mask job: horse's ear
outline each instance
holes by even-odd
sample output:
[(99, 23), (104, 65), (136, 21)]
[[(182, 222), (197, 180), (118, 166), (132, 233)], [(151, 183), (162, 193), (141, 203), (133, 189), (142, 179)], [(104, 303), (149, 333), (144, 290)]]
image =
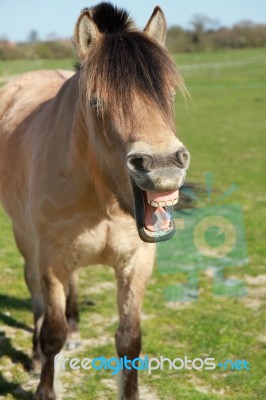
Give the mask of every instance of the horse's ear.
[(164, 44), (166, 39), (167, 27), (165, 17), (163, 12), (159, 6), (156, 6), (144, 30), (147, 33), (152, 37), (157, 40), (160, 44)]
[(92, 43), (96, 40), (100, 33), (95, 23), (92, 18), (89, 10), (85, 9), (81, 14), (77, 22), (75, 27), (74, 38), (75, 43), (79, 58), (82, 60), (85, 58), (89, 48)]

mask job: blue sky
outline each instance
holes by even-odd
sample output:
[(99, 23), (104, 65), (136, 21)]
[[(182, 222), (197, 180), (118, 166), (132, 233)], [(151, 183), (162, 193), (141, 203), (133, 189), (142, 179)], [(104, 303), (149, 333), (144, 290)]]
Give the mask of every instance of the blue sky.
[[(29, 32), (34, 29), (38, 31), (41, 39), (45, 39), (51, 33), (57, 34), (58, 37), (68, 37), (72, 36), (74, 25), (81, 9), (97, 4), (97, 0), (94, 1), (88, 0), (0, 0), (0, 37), (6, 35), (9, 40), (18, 41), (22, 41), (26, 40)], [(194, 0), (136, 0), (132, 1), (120, 0), (114, 0), (112, 3), (123, 7), (130, 11), (135, 20), (140, 27), (144, 27), (153, 9), (156, 5), (160, 5), (164, 11), (168, 22), (168, 26), (177, 25), (188, 27), (193, 15), (198, 14), (205, 14), (212, 18), (217, 18), (221, 24), (229, 26), (239, 21), (248, 19), (257, 22), (266, 23), (266, 0)]]

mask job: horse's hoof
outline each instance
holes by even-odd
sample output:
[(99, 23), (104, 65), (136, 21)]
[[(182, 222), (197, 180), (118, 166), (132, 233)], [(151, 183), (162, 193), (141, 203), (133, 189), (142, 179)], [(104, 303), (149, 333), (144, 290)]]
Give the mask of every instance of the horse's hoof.
[(68, 350), (74, 350), (82, 345), (82, 341), (81, 341), (79, 332), (70, 332), (68, 335), (68, 337), (65, 345), (65, 349)]
[(82, 344), (81, 340), (77, 338), (78, 339), (68, 339), (65, 346), (66, 350), (74, 350), (81, 346)]
[(43, 387), (42, 388), (38, 388), (36, 393), (35, 394), (33, 398), (33, 400), (56, 400), (56, 396), (55, 393), (50, 390), (47, 389)]

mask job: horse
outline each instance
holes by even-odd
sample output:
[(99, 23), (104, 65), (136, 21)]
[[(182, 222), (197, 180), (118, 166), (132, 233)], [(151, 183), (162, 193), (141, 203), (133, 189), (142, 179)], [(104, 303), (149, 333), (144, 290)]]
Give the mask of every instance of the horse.
[[(117, 285), (117, 298), (119, 323), (115, 336), (117, 354), (131, 361), (139, 356), (141, 348), (141, 307), (145, 291), (153, 269), (156, 242), (169, 239), (175, 233), (171, 207), (178, 202), (179, 189), (183, 184), (190, 159), (188, 150), (177, 137), (173, 111), (174, 97), (177, 90), (185, 91), (185, 85), (165, 45), (166, 23), (164, 13), (157, 5), (143, 31), (139, 30), (127, 12), (108, 3), (102, 3), (82, 11), (75, 25), (74, 40), (81, 68), (78, 72), (56, 71), (38, 71), (26, 73), (9, 82), (0, 92), (0, 201), (12, 221), (16, 244), (25, 261), (25, 277), (32, 299), (34, 319), (34, 349), (41, 348), (42, 366), (40, 380), (34, 399), (39, 400), (55, 400), (54, 379), (54, 358), (62, 349), (67, 339), (69, 314), (67, 309), (69, 290), (74, 287), (73, 275), (80, 266), (103, 264), (114, 268)], [(137, 368), (125, 368), (120, 375), (119, 399), (134, 400), (139, 399)]]

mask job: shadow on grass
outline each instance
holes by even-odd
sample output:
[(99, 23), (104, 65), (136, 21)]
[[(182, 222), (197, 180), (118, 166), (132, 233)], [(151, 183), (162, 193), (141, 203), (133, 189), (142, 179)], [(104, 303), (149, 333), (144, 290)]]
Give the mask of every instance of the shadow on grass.
[[(3, 327), (0, 331), (0, 363), (2, 366), (2, 370), (8, 370), (11, 364), (20, 364), (27, 373), (31, 372), (33, 367), (31, 358), (24, 352), (15, 348), (12, 344), (11, 338), (5, 336), (8, 334)], [(33, 329), (24, 323), (17, 320), (5, 312), (9, 309), (31, 311), (31, 304), (30, 300), (25, 300), (3, 294), (0, 294), (0, 322), (4, 325), (20, 330), (32, 333)], [(9, 381), (0, 372), (0, 397), (5, 399), (8, 394), (12, 394), (13, 398), (18, 399), (23, 399), (28, 400), (33, 398), (33, 393), (23, 389), (20, 384), (13, 381)], [(8, 363), (5, 368), (6, 358)]]
[(10, 316), (5, 313), (3, 313), (3, 309), (10, 308), (17, 310), (27, 310), (31, 311), (31, 302), (30, 300), (26, 300), (18, 299), (18, 298), (2, 294), (1, 296), (0, 294), (0, 319), (4, 324), (14, 328), (22, 329), (23, 330), (32, 333), (33, 329), (23, 323), (18, 321), (11, 316)]
[[(2, 331), (0, 331), (0, 357), (6, 356), (11, 360), (13, 364), (20, 364), (23, 366), (24, 370), (28, 372), (32, 370), (32, 366), (33, 367), (31, 358), (26, 354), (23, 351), (15, 349), (12, 345), (10, 338), (6, 337), (6, 333)], [(0, 387), (1, 389), (1, 384)]]
[[(12, 339), (6, 336), (9, 334), (0, 328), (0, 362), (3, 370), (8, 372), (10, 365), (21, 365), (26, 372), (28, 373), (32, 372), (33, 368), (32, 359), (24, 352), (15, 348), (12, 343)], [(17, 310), (23, 310), (31, 312), (31, 303), (30, 299), (25, 300), (4, 294), (0, 294), (0, 323), (13, 328), (27, 332), (32, 333), (33, 329), (24, 323), (19, 321), (7, 313), (5, 312), (12, 309)], [(28, 400), (33, 399), (33, 392), (26, 390), (18, 383), (14, 382), (14, 378), (9, 379), (0, 372), (0, 398), (5, 398), (12, 393), (12, 398), (20, 400)]]
[(0, 313), (0, 322), (1, 320), (4, 324), (14, 328), (16, 328), (32, 333), (33, 331), (33, 329), (25, 324), (18, 321), (12, 317), (10, 316), (8, 316), (2, 313)]
[(17, 310), (22, 310), (20, 309), (32, 311), (31, 310), (31, 303), (30, 299), (25, 300), (3, 294), (0, 294), (0, 308), (7, 308), (7, 307), (16, 309)]
[(20, 385), (15, 383), (9, 382), (5, 379), (1, 373), (0, 374), (0, 396), (5, 396), (12, 393), (13, 398), (20, 400), (32, 400), (33, 398), (33, 393), (29, 391), (24, 390)]

